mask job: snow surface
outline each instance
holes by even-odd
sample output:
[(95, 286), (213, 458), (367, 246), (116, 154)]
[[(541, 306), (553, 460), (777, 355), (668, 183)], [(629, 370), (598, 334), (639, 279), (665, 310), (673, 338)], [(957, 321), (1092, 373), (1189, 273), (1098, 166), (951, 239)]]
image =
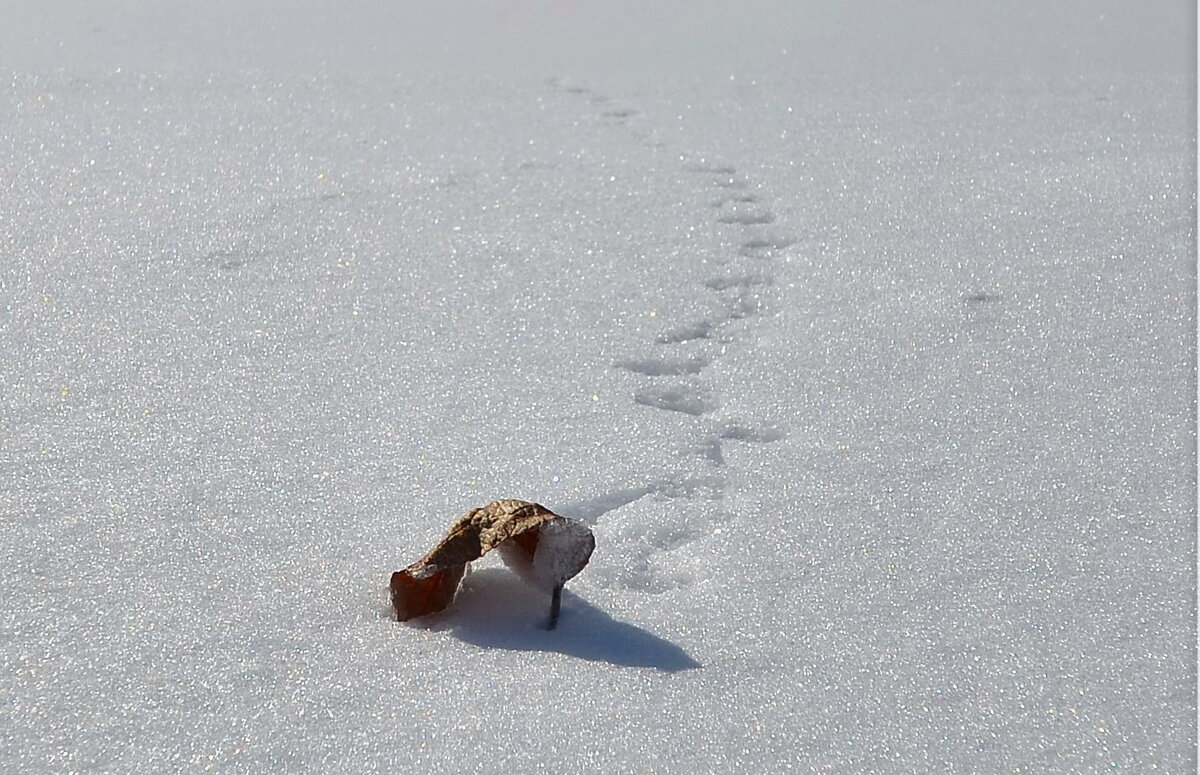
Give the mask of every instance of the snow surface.
[[(0, 209), (0, 770), (7, 772), (980, 772), (1192, 772), (1195, 766), (1195, 17), (1190, 3), (713, 2), (183, 2), (53, 0), (4, 8)], [(590, 566), (568, 585), (558, 630), (543, 631), (546, 599), (490, 559), (470, 576), (452, 610), (414, 627), (389, 620), (387, 577), (423, 554), (460, 513), (499, 497), (527, 498), (590, 523), (599, 542)]]

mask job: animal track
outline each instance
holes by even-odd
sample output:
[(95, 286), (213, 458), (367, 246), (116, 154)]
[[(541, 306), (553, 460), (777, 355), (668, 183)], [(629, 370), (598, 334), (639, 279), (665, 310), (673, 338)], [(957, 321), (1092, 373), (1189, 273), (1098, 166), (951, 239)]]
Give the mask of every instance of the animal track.
[(775, 222), (775, 217), (770, 211), (756, 210), (746, 210), (726, 213), (717, 218), (718, 222), (726, 224), (755, 225), (765, 225)]
[(609, 541), (625, 545), (621, 549), (629, 559), (619, 565), (609, 565), (593, 562), (589, 574), (600, 587), (650, 594), (660, 594), (691, 586), (700, 580), (697, 575), (681, 568), (668, 565), (657, 558), (666, 550), (655, 548), (651, 541), (629, 537), (619, 536)]
[[(717, 310), (693, 322), (677, 322), (654, 339), (662, 349), (652, 355), (619, 359), (611, 365), (635, 374), (642, 382), (631, 395), (635, 404), (699, 419), (720, 409), (722, 403), (703, 377), (717, 355), (714, 340), (725, 346), (736, 343), (741, 328), (734, 323), (760, 313), (764, 306), (759, 294), (775, 280), (772, 258), (796, 242), (792, 237), (760, 228), (776, 222), (774, 209), (760, 187), (754, 185), (732, 164), (703, 157), (684, 160), (681, 170), (695, 180), (701, 197), (697, 212), (719, 224), (747, 230), (732, 255), (710, 257), (713, 263), (726, 267), (722, 272), (703, 281), (703, 287), (717, 296)], [(687, 455), (694, 465), (710, 474), (671, 482), (658, 481), (630, 487), (565, 507), (561, 511), (595, 522), (603, 517), (609, 540), (619, 547), (621, 559), (595, 568), (594, 575), (602, 585), (656, 593), (692, 584), (709, 572), (703, 551), (675, 552), (681, 548), (721, 532), (721, 522), (728, 517), (720, 508), (725, 492), (726, 444), (769, 443), (785, 437), (781, 429), (756, 427), (742, 422), (707, 423), (688, 422), (687, 432), (700, 432)], [(581, 98), (598, 122), (655, 147), (663, 146), (628, 125), (628, 119), (645, 114), (588, 88), (550, 80), (554, 89)], [(662, 510), (652, 501), (640, 502), (653, 495), (655, 499), (680, 497), (689, 499), (688, 510)]]
[(770, 443), (782, 439), (785, 435), (776, 428), (769, 428), (760, 430), (736, 423), (726, 423), (717, 431), (716, 435), (703, 441), (697, 450), (700, 455), (718, 467), (724, 467), (726, 463), (724, 455), (723, 442), (730, 441), (756, 443)]
[(227, 271), (235, 271), (257, 262), (265, 256), (258, 252), (249, 251), (242, 248), (227, 248), (214, 250), (204, 255), (205, 260), (220, 270)]
[(698, 532), (684, 524), (671, 525), (659, 522), (652, 525), (647, 532), (648, 543), (657, 551), (671, 551), (689, 542), (698, 536)]
[(711, 278), (705, 282), (705, 286), (713, 290), (722, 291), (734, 288), (748, 289), (753, 286), (770, 284), (772, 281), (770, 277), (759, 275), (745, 275), (741, 276), (726, 276)]
[(699, 356), (685, 359), (655, 358), (638, 359), (618, 361), (615, 366), (637, 373), (649, 376), (669, 376), (692, 375), (697, 374), (711, 362), (707, 359)]
[(635, 393), (634, 399), (637, 403), (654, 408), (697, 416), (713, 411), (717, 407), (711, 398), (692, 388), (680, 386), (672, 387), (653, 387), (640, 390)]
[(756, 429), (737, 423), (727, 423), (719, 430), (719, 439), (726, 440), (760, 443), (771, 443), (782, 439), (786, 436), (781, 430), (774, 428)]
[(663, 483), (652, 483), (631, 488), (624, 489), (581, 502), (566, 505), (561, 508), (560, 513), (582, 519), (593, 524), (601, 517), (610, 512), (625, 506), (653, 493), (662, 491), (665, 486)]
[(721, 208), (731, 204), (735, 205), (740, 204), (751, 204), (759, 202), (759, 197), (753, 194), (735, 194), (721, 197), (711, 202), (710, 206), (714, 208)]
[[(721, 532), (725, 518), (719, 506), (726, 481), (720, 476), (707, 476), (675, 481), (659, 481), (625, 489), (584, 502), (560, 507), (560, 513), (587, 518), (592, 514), (606, 516), (603, 525), (596, 528), (602, 532), (604, 543), (611, 551), (594, 557), (589, 569), (589, 578), (603, 587), (647, 593), (660, 593), (692, 585), (705, 577), (710, 563), (705, 552), (694, 549), (695, 544)], [(662, 509), (656, 500), (685, 498), (690, 502), (686, 509)], [(655, 499), (642, 504), (643, 497)]]
[(747, 240), (741, 244), (739, 252), (741, 256), (760, 258), (795, 244), (795, 240), (787, 237), (773, 236), (769, 237), (758, 237)]
[(748, 293), (741, 293), (728, 302), (728, 314), (731, 320), (738, 320), (746, 318), (759, 313), (761, 309), (761, 305), (757, 298)]
[(557, 505), (555, 511), (564, 515), (578, 518), (594, 524), (601, 517), (650, 495), (659, 495), (669, 498), (690, 498), (698, 494), (706, 495), (711, 499), (719, 496), (725, 485), (724, 477), (711, 475), (674, 480), (665, 480), (652, 481), (631, 487), (621, 489), (582, 501)]
[(705, 340), (711, 337), (715, 327), (712, 322), (705, 320), (685, 325), (663, 333), (655, 341), (660, 344), (678, 344), (698, 340)]

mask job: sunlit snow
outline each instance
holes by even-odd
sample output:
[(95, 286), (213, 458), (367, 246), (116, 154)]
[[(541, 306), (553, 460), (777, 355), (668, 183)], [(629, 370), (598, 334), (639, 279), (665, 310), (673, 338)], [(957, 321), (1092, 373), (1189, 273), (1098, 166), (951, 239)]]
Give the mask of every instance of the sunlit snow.
[[(978, 3), (457, 0), (186, 2), (50, 0), (6, 9), (0, 42), (0, 538), (0, 771), (16, 773), (546, 773), (1189, 772), (1195, 765), (1195, 7), (1183, 2)], [(387, 578), (420, 557), (461, 513), (498, 498), (528, 499), (588, 523), (598, 542), (589, 566), (567, 585), (557, 630), (543, 630), (548, 598), (487, 556), (446, 612), (405, 625), (392, 621)]]

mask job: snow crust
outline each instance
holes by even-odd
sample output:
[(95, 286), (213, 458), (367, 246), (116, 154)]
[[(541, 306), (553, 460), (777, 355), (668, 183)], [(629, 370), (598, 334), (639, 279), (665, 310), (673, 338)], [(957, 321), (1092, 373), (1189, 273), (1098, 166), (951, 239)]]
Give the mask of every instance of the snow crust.
[[(12, 8), (0, 33), (0, 167), (0, 578), (0, 772), (145, 772), (1185, 772), (1195, 765), (1195, 10), (1183, 3), (856, 3), (553, 3), (181, 2), (55, 0)], [(543, 630), (546, 600), (493, 560), (466, 578), (452, 609), (414, 627), (391, 621), (386, 579), (433, 543), (454, 516), (501, 496), (533, 500), (590, 526), (598, 542), (589, 566), (568, 585), (557, 630)]]

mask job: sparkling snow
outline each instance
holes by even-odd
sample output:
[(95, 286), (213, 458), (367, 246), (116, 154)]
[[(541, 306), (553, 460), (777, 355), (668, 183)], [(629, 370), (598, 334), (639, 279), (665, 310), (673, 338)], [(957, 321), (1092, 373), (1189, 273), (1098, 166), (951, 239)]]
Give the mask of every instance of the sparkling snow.
[[(1190, 772), (1195, 762), (1195, 17), (1187, 3), (900, 3), (681, 2), (182, 2), (54, 0), (8, 9), (0, 37), (0, 169), (0, 577), (0, 770), (7, 772), (461, 772), (465, 773)], [(460, 513), (499, 497), (527, 498), (589, 523), (598, 541), (590, 566), (567, 586), (558, 630), (542, 630), (547, 600), (488, 557), (447, 612), (412, 626), (389, 619), (387, 577), (420, 556)]]

